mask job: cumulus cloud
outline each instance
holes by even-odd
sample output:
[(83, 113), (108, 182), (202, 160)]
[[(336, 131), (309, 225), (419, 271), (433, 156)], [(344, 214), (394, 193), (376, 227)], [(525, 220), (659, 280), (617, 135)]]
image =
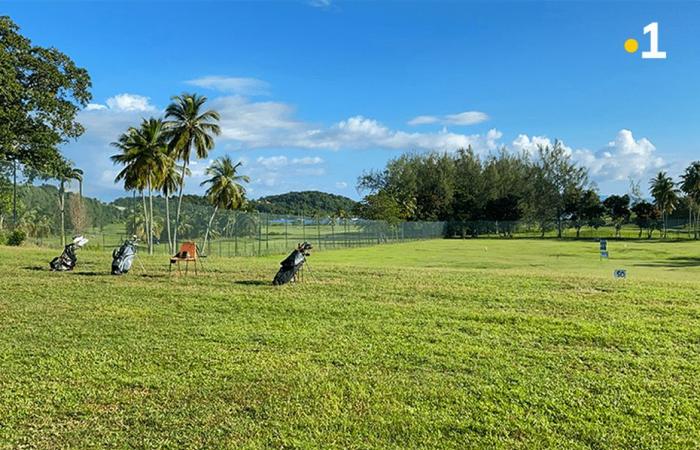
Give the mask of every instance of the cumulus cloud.
[[(148, 97), (132, 94), (125, 93), (116, 95), (113, 97), (108, 98), (106, 102), (110, 110), (125, 112), (130, 112), (134, 111), (139, 112), (149, 112), (157, 110), (151, 103)], [(97, 107), (92, 109), (104, 109), (99, 107), (104, 105), (100, 105)]]
[(594, 176), (602, 179), (615, 180), (625, 180), (631, 177), (636, 178), (648, 175), (666, 165), (665, 160), (656, 153), (656, 148), (648, 138), (635, 139), (631, 131), (623, 128), (617, 134), (614, 140), (610, 141), (605, 147), (596, 152), (584, 149), (575, 152), (575, 156), (581, 163), (589, 168)]
[[(631, 131), (623, 128), (617, 134), (614, 139), (598, 151), (593, 151), (585, 148), (575, 149), (562, 143), (565, 150), (581, 165), (588, 168), (593, 179), (599, 181), (620, 181), (647, 176), (666, 165), (665, 160), (656, 153), (656, 148), (648, 138), (635, 139)], [(538, 146), (551, 146), (554, 142), (545, 136), (530, 136), (520, 133), (510, 146), (514, 151), (525, 152), (534, 157), (537, 153)]]
[(99, 110), (103, 110), (107, 109), (107, 106), (102, 104), (89, 103), (85, 109), (88, 111)]
[(253, 78), (243, 77), (207, 76), (195, 79), (186, 81), (186, 83), (191, 85), (227, 93), (246, 95), (268, 95), (269, 85), (266, 81)]
[(467, 111), (459, 113), (446, 115), (441, 117), (429, 115), (424, 115), (418, 116), (408, 121), (407, 123), (412, 126), (439, 123), (445, 125), (473, 125), (487, 121), (489, 117), (486, 113), (478, 111)]

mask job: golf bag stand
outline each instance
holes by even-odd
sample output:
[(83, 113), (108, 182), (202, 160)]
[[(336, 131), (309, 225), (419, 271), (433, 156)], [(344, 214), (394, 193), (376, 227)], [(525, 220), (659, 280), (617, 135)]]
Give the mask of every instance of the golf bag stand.
[(306, 261), (306, 257), (310, 255), (309, 251), (314, 247), (307, 242), (298, 244), (295, 250), (286, 258), (280, 263), (280, 268), (273, 280), (273, 285), (282, 285), (294, 280), (300, 275)]
[(51, 271), (72, 271), (77, 263), (77, 258), (76, 251), (84, 246), (89, 240), (81, 236), (76, 236), (69, 244), (65, 246), (61, 255), (51, 260), (49, 264)]

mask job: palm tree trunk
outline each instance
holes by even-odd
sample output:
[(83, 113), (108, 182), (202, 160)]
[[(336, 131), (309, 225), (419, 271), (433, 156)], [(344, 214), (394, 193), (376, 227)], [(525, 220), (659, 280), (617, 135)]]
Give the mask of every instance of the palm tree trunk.
[(218, 209), (218, 204), (214, 209), (212, 216), (210, 218), (207, 229), (205, 235), (203, 246), (203, 251), (207, 251), (207, 247), (208, 236), (210, 232), (211, 226), (213, 222), (213, 220)]
[(149, 194), (150, 215), (149, 222), (149, 255), (153, 255), (153, 246), (154, 242), (153, 237), (153, 226), (154, 220), (152, 190), (152, 184), (149, 176), (148, 186)]
[(61, 232), (61, 243), (64, 248), (66, 244), (65, 235), (65, 187), (64, 182), (65, 181), (61, 180), (60, 185), (60, 210)]
[(169, 202), (169, 193), (166, 192), (164, 196), (165, 197), (166, 219), (166, 225), (168, 241), (169, 249), (169, 255), (173, 255), (174, 253), (171, 235), (170, 221)]
[(662, 212), (663, 228), (663, 238), (666, 239), (667, 235), (667, 225), (666, 212), (664, 211)]
[(184, 159), (183, 164), (183, 168), (181, 176), (181, 181), (179, 189), (178, 202), (176, 213), (175, 224), (175, 228), (173, 232), (173, 246), (176, 250), (178, 241), (177, 240), (177, 236), (178, 230), (181, 211), (181, 206), (183, 194), (185, 174), (186, 173), (188, 161)]
[(141, 192), (143, 211), (144, 209), (144, 230), (146, 235), (146, 239), (147, 245), (149, 248), (149, 254), (150, 252), (150, 237), (149, 239), (150, 233), (149, 225), (148, 210), (146, 204), (145, 196), (145, 192), (142, 188)]

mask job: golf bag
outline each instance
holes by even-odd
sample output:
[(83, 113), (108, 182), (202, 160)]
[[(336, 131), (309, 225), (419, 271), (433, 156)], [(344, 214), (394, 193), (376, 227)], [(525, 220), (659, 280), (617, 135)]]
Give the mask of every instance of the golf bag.
[(73, 270), (77, 262), (77, 258), (76, 251), (87, 243), (89, 240), (81, 236), (76, 236), (71, 243), (65, 246), (64, 250), (60, 256), (53, 259), (50, 263), (51, 271), (69, 271)]
[(294, 279), (297, 274), (302, 268), (306, 261), (306, 257), (310, 255), (309, 251), (313, 248), (307, 241), (298, 245), (296, 249), (286, 258), (280, 263), (281, 267), (275, 276), (273, 281), (273, 285), (282, 285), (287, 283)]
[(121, 246), (113, 251), (112, 256), (113, 256), (112, 267), (111, 271), (112, 275), (119, 275), (126, 274), (130, 270), (136, 255), (137, 250), (136, 245), (137, 239), (135, 236), (130, 239), (125, 240)]

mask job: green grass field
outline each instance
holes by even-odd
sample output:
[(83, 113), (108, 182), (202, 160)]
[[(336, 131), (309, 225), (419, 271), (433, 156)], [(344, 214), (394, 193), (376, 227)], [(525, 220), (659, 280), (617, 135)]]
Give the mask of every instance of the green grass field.
[[(208, 259), (204, 275), (168, 279), (165, 259), (143, 257), (146, 273), (137, 268), (124, 278), (107, 276), (111, 256), (106, 252), (83, 251), (75, 273), (49, 273), (47, 267), (56, 250), (0, 247), (0, 269), (3, 290), (0, 307), (0, 448), (570, 448), (700, 448), (700, 243), (610, 242), (611, 261), (600, 261), (596, 243), (525, 240), (439, 240), (314, 253), (306, 283), (275, 288), (269, 285), (281, 257)], [(615, 268), (628, 269), (628, 280), (613, 280)]]

